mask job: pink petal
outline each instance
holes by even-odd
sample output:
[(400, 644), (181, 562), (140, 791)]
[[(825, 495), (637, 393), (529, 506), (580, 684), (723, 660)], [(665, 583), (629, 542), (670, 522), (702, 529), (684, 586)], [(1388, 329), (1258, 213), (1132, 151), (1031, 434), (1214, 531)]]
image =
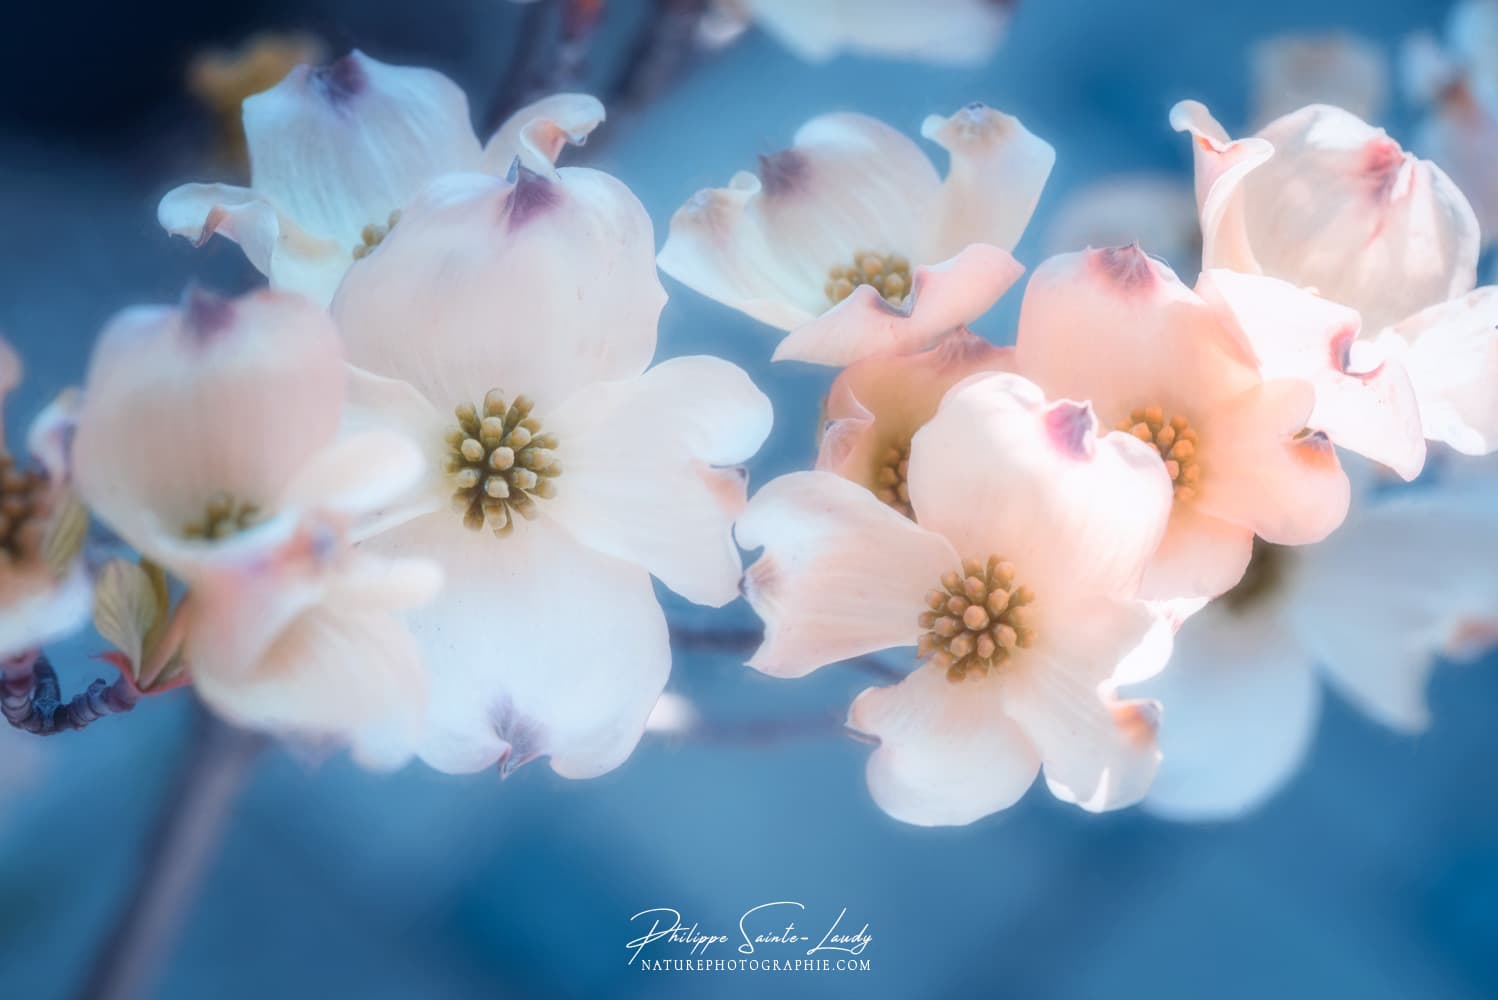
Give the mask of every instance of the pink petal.
[(485, 172), (500, 175), (508, 173), (516, 159), (533, 171), (548, 174), (566, 145), (582, 145), (588, 137), (605, 119), (605, 109), (598, 99), (585, 94), (561, 93), (541, 98), (511, 115), (484, 146), (482, 165)]
[(1242, 577), (1251, 557), (1254, 533), (1250, 528), (1206, 514), (1194, 503), (1178, 503), (1173, 506), (1169, 525), (1145, 575), (1139, 595), (1149, 600), (1174, 602), (1178, 599), (1215, 597), (1232, 588)]

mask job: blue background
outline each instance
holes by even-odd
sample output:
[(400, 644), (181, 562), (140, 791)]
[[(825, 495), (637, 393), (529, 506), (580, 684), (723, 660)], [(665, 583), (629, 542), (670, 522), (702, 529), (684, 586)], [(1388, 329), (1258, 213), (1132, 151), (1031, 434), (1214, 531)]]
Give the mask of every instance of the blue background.
[[(1415, 739), (1390, 734), (1330, 698), (1309, 766), (1262, 812), (1236, 823), (1183, 827), (1131, 811), (1096, 818), (1052, 801), (1041, 787), (1008, 812), (959, 830), (903, 827), (874, 808), (861, 782), (866, 748), (836, 736), (831, 724), (868, 679), (837, 666), (803, 682), (774, 681), (742, 668), (735, 656), (678, 655), (672, 682), (715, 721), (789, 720), (803, 735), (765, 742), (745, 733), (708, 744), (649, 737), (623, 768), (594, 782), (570, 783), (535, 764), (502, 783), (490, 773), (456, 779), (414, 767), (394, 776), (365, 775), (348, 762), (275, 749), (258, 764), (160, 985), (161, 997), (761, 996), (1047, 996), (1469, 998), (1498, 996), (1497, 673), (1492, 662), (1435, 674), (1432, 731)], [(28, 359), (29, 379), (9, 405), (11, 441), (49, 395), (81, 378), (90, 343), (106, 317), (129, 302), (174, 300), (190, 278), (233, 290), (254, 280), (235, 247), (219, 239), (197, 253), (156, 228), (154, 201), (177, 181), (208, 178), (201, 159), (206, 124), (179, 91), (185, 57), (201, 40), (233, 41), (253, 27), (311, 25), (335, 47), (444, 69), (482, 103), (504, 73), (519, 13), (503, 0), (326, 3), (101, 5), (87, 13), (36, 6), (11, 15), (0, 50), (0, 325)], [(1445, 3), (1302, 0), (1106, 2), (1027, 0), (991, 66), (954, 71), (852, 58), (805, 66), (758, 33), (703, 61), (639, 115), (615, 115), (585, 156), (634, 187), (659, 227), (682, 200), (786, 142), (803, 119), (828, 109), (860, 109), (915, 134), (922, 117), (979, 99), (1014, 113), (1058, 149), (1057, 167), (1019, 257), (1033, 266), (1050, 215), (1078, 184), (1128, 168), (1189, 169), (1187, 143), (1168, 129), (1168, 107), (1184, 96), (1204, 99), (1231, 129), (1246, 119), (1248, 45), (1275, 32), (1344, 27), (1392, 47), (1408, 30), (1439, 27)], [(74, 992), (125, 894), (192, 729), (191, 696), (181, 691), (86, 732), (41, 741), (1, 732), (0, 805), (0, 996), (54, 997)], [(709, 928), (731, 929), (744, 908), (778, 898), (803, 901), (822, 925), (844, 908), (873, 934), (868, 975), (645, 974), (625, 964), (636, 910), (672, 905)], [(826, 371), (770, 363), (767, 331), (669, 281), (659, 356), (710, 350), (743, 364), (777, 403), (777, 430), (751, 469), (754, 483), (809, 464)], [(613, 73), (643, 10), (616, 2), (593, 55), (598, 81)], [(102, 646), (90, 636), (55, 650), (69, 691), (108, 669), (87, 659)], [(753, 625), (742, 604), (713, 614), (667, 599), (671, 613), (696, 624)], [(1019, 297), (1013, 292), (983, 329), (1003, 340)]]

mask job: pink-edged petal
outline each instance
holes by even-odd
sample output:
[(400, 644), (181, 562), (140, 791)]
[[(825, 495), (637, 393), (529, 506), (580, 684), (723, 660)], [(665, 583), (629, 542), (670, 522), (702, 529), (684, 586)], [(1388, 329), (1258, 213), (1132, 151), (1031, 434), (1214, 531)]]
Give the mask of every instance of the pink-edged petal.
[(765, 640), (748, 665), (774, 676), (801, 676), (825, 664), (891, 647), (914, 645), (919, 633), (918, 616), (926, 610), (925, 595), (947, 573), (960, 567), (960, 559), (947, 542), (884, 505), (863, 488), (826, 472), (803, 472), (773, 479), (752, 498), (734, 530), (739, 544), (747, 550), (765, 548), (743, 577), (744, 594), (766, 625)]
[(1206, 514), (1194, 503), (1175, 503), (1172, 509), (1169, 524), (1144, 576), (1139, 596), (1156, 602), (1190, 598), (1210, 598), (1224, 593), (1241, 579), (1250, 559), (1254, 534), (1253, 529)]
[(1164, 708), (1159, 737), (1163, 760), (1144, 807), (1153, 813), (1176, 820), (1210, 820), (1234, 818), (1260, 806), (1295, 773), (1311, 744), (1321, 699), (1310, 652), (1299, 644), (1278, 600), (1238, 608), (1218, 601), (1185, 622), (1176, 637), (1174, 656), (1163, 672), (1130, 692), (1157, 700)]
[(421, 647), (431, 676), (429, 711), (420, 756), (431, 766), (447, 772), (471, 772), (498, 764), (503, 773), (539, 756), (549, 755), (553, 769), (566, 778), (592, 777), (619, 766), (633, 750), (670, 672), (670, 652), (665, 619), (645, 570), (581, 546), (544, 520), (523, 523), (507, 538), (467, 530), (449, 510), (417, 519), (369, 540), (364, 547), (386, 555), (431, 557), (442, 565), (446, 584), (440, 600), (409, 613), (408, 622)]
[(352, 252), (365, 225), (386, 225), (392, 212), (401, 210), (425, 183), (441, 174), (477, 169), (481, 150), (472, 129), (465, 95), (451, 80), (431, 69), (389, 66), (355, 51), (323, 68), (300, 66), (274, 87), (244, 101), (243, 120), (252, 166), (252, 188), (307, 231)]
[(1374, 343), (1387, 355), (1397, 359), (1409, 376), (1419, 407), (1424, 436), (1444, 443), (1464, 454), (1484, 455), (1498, 448), (1498, 287), (1487, 286), (1455, 300), (1422, 311), (1380, 335)]
[(963, 825), (1013, 805), (1033, 783), (1039, 767), (1039, 755), (1022, 730), (1004, 714), (997, 677), (970, 683), (951, 683), (943, 670), (929, 664), (916, 670), (895, 686), (865, 689), (851, 705), (848, 727), (879, 742), (868, 761), (866, 775), (870, 793), (881, 809), (900, 821), (924, 826)]
[(1302, 379), (1314, 386), (1317, 402), (1305, 426), (1325, 432), (1334, 443), (1386, 465), (1406, 479), (1413, 479), (1423, 467), (1426, 450), (1415, 390), (1398, 358), (1373, 358), (1368, 344), (1359, 341), (1360, 316), (1353, 310), (1276, 279), (1240, 274), (1226, 270), (1207, 270), (1198, 281), (1197, 292), (1217, 310), (1223, 321), (1237, 332), (1259, 362), (1265, 377)]
[(1007, 5), (986, 0), (931, 0), (916, 10), (901, 0), (864, 0), (855, 14), (837, 4), (807, 3), (800, 0), (746, 0), (742, 3), (719, 3), (718, 37), (722, 39), (735, 18), (750, 18), (801, 58), (814, 62), (824, 61), (843, 51), (943, 65), (978, 65), (990, 57), (999, 43), (1011, 12)]
[(91, 362), (73, 452), (78, 488), (93, 512), (134, 545), (143, 548), (151, 521), (177, 533), (202, 518), (209, 500), (222, 495), (269, 512), (306, 460), (333, 439), (345, 391), (337, 332), (324, 311), (302, 297), (264, 290), (231, 301), (197, 291), (189, 293), (183, 308), (139, 307), (121, 312), (102, 333)]
[(1490, 618), (1498, 602), (1498, 525), (1489, 496), (1462, 491), (1445, 492), (1439, 488), (1369, 503), (1325, 542), (1308, 550), (1298, 573), (1292, 614), (1297, 633), (1317, 657), (1335, 687), (1362, 710), (1387, 725), (1405, 731), (1421, 730), (1430, 722), (1424, 687), (1437, 657), (1471, 622)]
[(1261, 270), (1250, 242), (1245, 215), (1244, 179), (1274, 155), (1273, 145), (1259, 138), (1232, 140), (1204, 106), (1194, 101), (1183, 101), (1171, 108), (1170, 121), (1173, 128), (1192, 135), (1196, 195), (1201, 220), (1202, 264), (1203, 268), (1220, 267), (1257, 274)]
[(1015, 563), (1018, 581), (1037, 592), (1037, 607), (1062, 596), (1131, 596), (1164, 532), (1171, 504), (1171, 485), (1156, 451), (1124, 433), (1097, 436), (1097, 422), (1089, 406), (1063, 400), (1049, 404), (1035, 385), (1011, 374), (979, 374), (962, 382), (948, 394), (934, 418), (914, 436), (907, 481), (918, 524), (945, 537), (963, 558), (982, 561), (993, 555)]
[(1389, 76), (1385, 54), (1366, 39), (1351, 34), (1335, 33), (1320, 35), (1282, 35), (1255, 44), (1252, 53), (1254, 123), (1256, 128), (1310, 104), (1336, 105), (1365, 120), (1380, 119), (1389, 96)]
[(1019, 725), (1039, 751), (1048, 786), (1057, 797), (1091, 811), (1105, 811), (1135, 804), (1147, 793), (1160, 759), (1156, 741), (1159, 707), (1153, 702), (1116, 699), (1111, 692), (1114, 674), (1142, 643), (1160, 634), (1157, 618), (1141, 603), (1094, 598), (1068, 605), (1056, 617), (1066, 625), (1051, 624), (1038, 647), (1003, 678), (1002, 703), (1005, 712)]
[(699, 190), (674, 216), (658, 261), (663, 271), (697, 291), (765, 322), (790, 330), (832, 306), (826, 288), (831, 268), (851, 266), (858, 251), (905, 256), (915, 265), (932, 263), (947, 256), (919, 259), (923, 233), (940, 184), (934, 166), (911, 139), (874, 118), (848, 113), (819, 116), (802, 125), (790, 148), (761, 157), (758, 176), (740, 172), (726, 188)]
[(651, 223), (635, 196), (620, 181), (595, 170), (568, 167), (551, 180), (522, 167), (511, 182), (480, 175), (453, 175), (432, 184), (411, 204), (379, 247), (350, 272), (332, 306), (350, 362), (376, 375), (404, 380), (444, 414), (465, 403), (479, 406), (489, 389), (530, 397), (543, 421), (548, 410), (583, 385), (640, 375), (655, 351), (657, 318), (666, 298), (655, 272)]
[(277, 288), (302, 294), (324, 305), (329, 302), (354, 259), (349, 248), (330, 238), (311, 234), (264, 196), (250, 189), (218, 184), (186, 184), (169, 191), (158, 204), (158, 223), (172, 235), (182, 236), (199, 248), (217, 233), (238, 244), (254, 267)]
[(890, 448), (907, 449), (913, 434), (933, 416), (947, 391), (968, 376), (982, 371), (1014, 371), (1013, 349), (997, 347), (961, 328), (930, 350), (913, 354), (890, 354), (867, 358), (841, 371), (827, 397), (824, 427), (816, 465), (875, 491), (879, 488), (878, 473)]
[(1196, 201), (1190, 184), (1175, 175), (1164, 173), (1129, 173), (1107, 176), (1077, 191), (1062, 202), (1047, 230), (1046, 247), (1049, 254), (1072, 252), (1088, 247), (1113, 247), (1137, 243), (1148, 253), (1164, 259), (1183, 274), (1193, 274), (1200, 268), (1201, 240)]
[(1201, 512), (1243, 526), (1268, 541), (1279, 544), (1295, 545), (1321, 541), (1345, 520), (1350, 500), (1350, 485), (1330, 441), (1321, 433), (1304, 433), (1316, 402), (1312, 384), (1298, 379), (1274, 379), (1251, 388), (1208, 412), (1200, 424), (1201, 439), (1213, 441), (1213, 465), (1205, 470), (1195, 505)]
[(542, 513), (562, 525), (586, 546), (647, 568), (673, 590), (699, 603), (721, 606), (737, 597), (741, 565), (730, 524), (744, 504), (744, 478), (733, 476), (737, 499), (727, 503), (721, 482), (702, 474), (703, 467), (734, 467), (752, 457), (769, 433), (773, 418), (770, 402), (738, 367), (713, 357), (684, 357), (666, 361), (634, 380), (590, 385), (560, 405), (545, 427), (559, 438), (558, 454), (566, 469), (557, 482), (558, 495), (541, 503)]
[(482, 165), (485, 172), (498, 175), (506, 174), (517, 159), (526, 167), (539, 173), (549, 173), (566, 145), (582, 145), (590, 134), (605, 120), (605, 109), (598, 99), (586, 94), (560, 93), (543, 98), (517, 111), (504, 122), (484, 147)]
[(1020, 277), (1024, 268), (1005, 251), (987, 244), (973, 244), (941, 264), (918, 267), (913, 273), (911, 290), (902, 306), (892, 305), (870, 285), (863, 285), (829, 311), (790, 333), (775, 350), (773, 360), (797, 360), (840, 367), (884, 353), (905, 353), (923, 349), (955, 329), (980, 317)]
[(924, 256), (928, 259), (942, 259), (973, 243), (985, 243), (1010, 251), (1018, 243), (1034, 211), (1056, 158), (1054, 148), (1028, 131), (1017, 118), (975, 102), (949, 116), (931, 115), (924, 120), (921, 135), (945, 148), (952, 158), (936, 207), (936, 227)]

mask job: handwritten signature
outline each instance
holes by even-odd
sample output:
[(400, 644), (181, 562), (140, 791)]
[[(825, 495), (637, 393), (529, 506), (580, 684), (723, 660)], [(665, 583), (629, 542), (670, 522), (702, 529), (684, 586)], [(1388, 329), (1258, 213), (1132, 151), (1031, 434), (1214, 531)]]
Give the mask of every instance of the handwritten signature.
[[(803, 903), (792, 901), (777, 901), (757, 905), (746, 910), (738, 919), (737, 952), (742, 955), (754, 955), (761, 946), (798, 946), (812, 942), (814, 937), (797, 927), (794, 914), (783, 908), (804, 912), (808, 909)], [(671, 907), (656, 907), (641, 911), (630, 918), (632, 923), (647, 918), (651, 923), (650, 930), (626, 943), (626, 948), (631, 952), (628, 964), (632, 964), (646, 947), (663, 941), (671, 945), (688, 945), (692, 956), (706, 955), (712, 947), (729, 944), (730, 935), (704, 931), (697, 921), (685, 926), (681, 912)], [(830, 925), (803, 954), (810, 956), (826, 952), (838, 952), (860, 956), (873, 940), (867, 922), (856, 932), (850, 933), (842, 928), (848, 911), (845, 906)]]

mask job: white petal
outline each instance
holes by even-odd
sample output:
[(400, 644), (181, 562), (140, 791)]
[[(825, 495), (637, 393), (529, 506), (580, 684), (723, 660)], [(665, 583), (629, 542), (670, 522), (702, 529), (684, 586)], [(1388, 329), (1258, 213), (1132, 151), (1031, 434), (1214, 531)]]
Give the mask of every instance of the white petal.
[(0, 660), (63, 638), (81, 629), (88, 621), (92, 607), (92, 584), (81, 562), (69, 568), (59, 579), (42, 566), (33, 571), (18, 572), (10, 568), (0, 574)]
[(683, 357), (662, 363), (635, 380), (591, 385), (558, 407), (556, 418), (545, 425), (559, 437), (557, 455), (565, 470), (557, 481), (558, 496), (541, 501), (542, 514), (559, 522), (585, 545), (648, 569), (671, 589), (696, 602), (720, 607), (737, 597), (741, 565), (730, 527), (743, 503), (744, 481), (737, 476), (738, 502), (726, 506), (714, 483), (700, 475), (702, 467), (733, 466), (750, 458), (768, 436), (773, 417), (770, 402), (738, 367), (712, 357)]
[(324, 68), (298, 67), (274, 88), (244, 100), (243, 120), (252, 166), (252, 188), (306, 230), (351, 252), (366, 225), (386, 225), (392, 212), (401, 210), (424, 184), (440, 174), (477, 169), (481, 151), (470, 121), (466, 98), (456, 84), (431, 69), (389, 66), (355, 51)]
[(1014, 804), (1032, 784), (1039, 766), (1038, 754), (1022, 730), (1003, 713), (999, 686), (991, 679), (962, 683), (949, 682), (943, 669), (928, 665), (915, 671), (896, 686), (865, 689), (853, 703), (847, 725), (879, 742), (867, 764), (867, 785), (877, 805), (898, 820), (925, 826), (966, 824)]
[(1488, 454), (1498, 447), (1498, 287), (1487, 286), (1455, 300), (1422, 311), (1378, 337), (1377, 345), (1401, 364), (1409, 376), (1418, 405), (1425, 437), (1445, 443), (1468, 455)]
[(1491, 245), (1498, 236), (1498, 178), (1490, 168), (1498, 155), (1498, 114), (1471, 98), (1470, 93), (1464, 88), (1456, 91), (1427, 117), (1416, 132), (1413, 145), (1418, 152), (1441, 167), (1469, 200), (1478, 221), (1484, 245)]
[(442, 563), (446, 587), (437, 602), (411, 613), (408, 621), (422, 648), (431, 676), (431, 703), (421, 755), (432, 767), (451, 772), (475, 771), (498, 763), (505, 771), (543, 754), (550, 756), (553, 769), (567, 778), (591, 777), (619, 766), (633, 750), (670, 672), (670, 653), (666, 624), (646, 571), (582, 547), (543, 520), (521, 523), (509, 538), (465, 529), (457, 515), (441, 510), (366, 541), (369, 549), (392, 555), (430, 556)]
[(521, 168), (513, 182), (477, 175), (454, 175), (432, 185), (406, 211), (379, 248), (350, 271), (332, 307), (351, 363), (377, 375), (406, 381), (444, 414), (463, 403), (479, 405), (490, 388), (533, 399), (539, 417), (582, 385), (640, 375), (655, 351), (656, 322), (665, 297), (655, 272), (651, 223), (637, 199), (618, 180), (592, 169), (563, 168), (554, 181)]
[(1261, 273), (1250, 242), (1245, 215), (1244, 178), (1274, 155), (1272, 144), (1256, 137), (1232, 141), (1222, 127), (1198, 101), (1181, 101), (1170, 111), (1170, 123), (1176, 131), (1188, 132), (1192, 135), (1196, 196), (1200, 214), (1203, 268), (1228, 268), (1247, 273)]
[(778, 477), (755, 494), (735, 528), (739, 544), (749, 550), (764, 547), (765, 551), (748, 569), (743, 584), (745, 596), (766, 624), (766, 637), (749, 665), (774, 676), (801, 676), (825, 664), (891, 647), (913, 645), (920, 631), (917, 619), (927, 608), (924, 598), (944, 574), (960, 568), (960, 558), (942, 538), (917, 526), (860, 487), (827, 472), (807, 472)]
[(925, 256), (931, 259), (944, 259), (972, 243), (985, 243), (1010, 251), (1019, 241), (1036, 206), (1055, 160), (1054, 148), (1025, 129), (1018, 119), (976, 102), (947, 117), (930, 115), (922, 125), (922, 135), (944, 147), (952, 157), (937, 205), (937, 232)]
[(601, 102), (590, 95), (563, 93), (542, 98), (511, 115), (494, 134), (484, 148), (482, 166), (486, 173), (501, 175), (507, 174), (516, 160), (537, 173), (549, 173), (566, 145), (582, 145), (594, 129), (604, 121), (605, 111)]

